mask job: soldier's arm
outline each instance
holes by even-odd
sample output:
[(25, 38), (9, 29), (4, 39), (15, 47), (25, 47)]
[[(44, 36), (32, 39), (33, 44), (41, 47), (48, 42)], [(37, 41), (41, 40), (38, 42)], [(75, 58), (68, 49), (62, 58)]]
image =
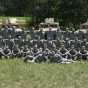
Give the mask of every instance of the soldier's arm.
[(71, 57), (70, 51), (72, 50), (68, 51), (68, 55), (70, 55)]
[(12, 54), (11, 53), (11, 50), (10, 49), (8, 55)]
[(82, 55), (87, 55), (87, 51), (88, 53), (87, 49), (85, 54)]
[(57, 53), (61, 55), (63, 54), (59, 51), (61, 50), (56, 51), (59, 52)]
[(75, 49), (75, 55), (78, 55), (78, 53)]
[(2, 49), (2, 54), (4, 57), (5, 54), (3, 50)]
[(64, 54), (68, 54), (69, 51), (66, 49), (66, 53)]

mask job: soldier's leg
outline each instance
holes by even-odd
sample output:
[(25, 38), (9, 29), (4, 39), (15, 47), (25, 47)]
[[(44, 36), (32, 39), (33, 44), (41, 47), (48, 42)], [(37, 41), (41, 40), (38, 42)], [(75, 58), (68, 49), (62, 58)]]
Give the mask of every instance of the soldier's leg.
[(30, 62), (34, 61), (34, 57), (29, 55), (28, 55), (24, 58), (24, 62)]
[(82, 59), (85, 60), (87, 60), (87, 55), (82, 55)]

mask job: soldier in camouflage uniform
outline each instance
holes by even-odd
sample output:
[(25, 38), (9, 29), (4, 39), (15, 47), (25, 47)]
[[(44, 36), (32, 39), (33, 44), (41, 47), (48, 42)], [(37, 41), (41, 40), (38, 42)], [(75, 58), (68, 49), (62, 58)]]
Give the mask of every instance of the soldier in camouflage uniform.
[(16, 58), (20, 57), (21, 53), (20, 49), (19, 49), (18, 45), (15, 45), (12, 50), (12, 56), (13, 58), (16, 57), (14, 58), (18, 57)]
[(71, 48), (68, 53), (70, 59), (75, 60), (77, 59), (77, 55), (78, 53), (73, 44), (71, 47)]
[(7, 45), (3, 50), (3, 56), (8, 59), (9, 59), (11, 55), (11, 51), (8, 47)]
[(88, 52), (85, 47), (86, 46), (82, 46), (82, 50), (81, 48), (79, 52), (80, 59), (87, 60), (88, 58)]

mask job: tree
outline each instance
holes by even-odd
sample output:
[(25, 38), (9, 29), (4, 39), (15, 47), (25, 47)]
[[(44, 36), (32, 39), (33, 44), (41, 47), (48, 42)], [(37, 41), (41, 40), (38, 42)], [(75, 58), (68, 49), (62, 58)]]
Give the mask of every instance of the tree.
[(69, 26), (69, 24), (73, 24), (75, 26), (79, 25), (81, 23), (85, 22), (87, 20), (88, 16), (88, 1), (86, 0), (0, 0), (0, 15), (11, 16), (31, 16), (33, 17), (33, 21), (37, 23), (39, 23), (45, 19), (45, 18), (49, 17), (53, 17), (59, 20), (61, 22), (59, 23), (63, 23), (60, 25)]
[(65, 26), (69, 26), (70, 22), (71, 23), (75, 26), (76, 24), (76, 26), (83, 22), (85, 22), (87, 18), (87, 2), (86, 4), (87, 0), (61, 0), (58, 11), (59, 19), (61, 19)]

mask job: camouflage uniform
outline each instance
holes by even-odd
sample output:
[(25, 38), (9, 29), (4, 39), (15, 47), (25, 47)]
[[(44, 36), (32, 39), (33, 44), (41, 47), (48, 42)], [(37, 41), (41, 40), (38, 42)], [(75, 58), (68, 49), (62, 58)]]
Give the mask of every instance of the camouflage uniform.
[(77, 54), (78, 54), (76, 50), (75, 49), (74, 45), (72, 45), (71, 48), (68, 53), (70, 59), (76, 60), (77, 58)]
[(11, 54), (11, 50), (6, 46), (3, 50), (3, 56), (8, 59), (9, 57), (10, 59)]
[(88, 58), (88, 52), (85, 48), (85, 46), (82, 46), (82, 48), (79, 52), (80, 59), (87, 60)]

